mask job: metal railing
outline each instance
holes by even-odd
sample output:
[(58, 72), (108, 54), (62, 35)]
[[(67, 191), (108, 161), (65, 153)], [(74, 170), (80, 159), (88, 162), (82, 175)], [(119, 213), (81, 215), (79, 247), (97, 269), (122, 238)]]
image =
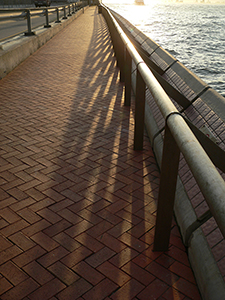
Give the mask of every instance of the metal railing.
[(125, 105), (130, 105), (131, 97), (131, 69), (132, 63), (136, 65), (135, 120), (134, 145), (134, 150), (141, 150), (143, 146), (144, 122), (145, 98), (145, 91), (147, 87), (151, 93), (165, 121), (165, 130), (160, 182), (157, 214), (154, 244), (154, 250), (159, 251), (164, 251), (168, 250), (176, 188), (180, 153), (182, 153), (210, 209), (210, 213), (215, 219), (224, 237), (225, 237), (225, 184), (223, 179), (197, 139), (186, 121), (180, 112), (176, 108), (153, 74), (108, 9), (102, 5), (98, 12), (102, 12), (108, 24), (113, 43), (118, 65), (120, 69), (120, 80), (125, 82)]
[[(55, 15), (55, 23), (59, 23), (61, 22), (60, 17), (60, 13), (63, 15), (62, 18), (64, 20), (76, 13), (77, 10), (83, 9), (87, 5), (87, 1), (78, 1), (80, 2), (75, 2), (60, 6), (41, 8), (21, 8), (13, 9), (15, 8), (5, 9), (0, 9), (0, 22), (3, 21), (15, 19), (26, 19), (27, 21), (27, 30), (17, 33), (14, 34), (10, 36), (11, 37), (24, 33), (27, 36), (35, 35), (34, 29), (38, 27), (40, 27), (40, 25), (36, 27), (32, 27), (32, 22), (31, 21), (33, 17), (40, 16), (45, 16), (45, 21), (44, 28), (51, 28), (49, 16), (50, 14)], [(10, 37), (3, 37), (0, 41), (2, 41), (8, 38)]]

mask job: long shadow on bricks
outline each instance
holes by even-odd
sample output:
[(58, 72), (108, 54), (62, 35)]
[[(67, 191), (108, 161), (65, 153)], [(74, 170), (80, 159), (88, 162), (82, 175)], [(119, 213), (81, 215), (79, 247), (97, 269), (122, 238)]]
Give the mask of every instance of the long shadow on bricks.
[(144, 151), (133, 151), (134, 111), (133, 102), (131, 108), (124, 106), (124, 86), (119, 80), (119, 74), (107, 27), (102, 16), (98, 14), (96, 8), (91, 7), (82, 16), (38, 51), (26, 62), (4, 80), (4, 90), (10, 90), (13, 81), (19, 83), (12, 88), (19, 99), (2, 102), (7, 112), (11, 111), (9, 106), (14, 105), (13, 118), (5, 122), (11, 129), (4, 135), (3, 152), (3, 167), (1, 171), (2, 188), (4, 192), (2, 205), (7, 201), (9, 208), (0, 211), (4, 253), (1, 260), (0, 270), (5, 287), (1, 292), (1, 299), (49, 299), (54, 296), (58, 299), (150, 299), (162, 297), (168, 299), (174, 297), (200, 299), (175, 222), (169, 253), (156, 253), (152, 251), (157, 197), (159, 182), (159, 172), (147, 136), (144, 139)]

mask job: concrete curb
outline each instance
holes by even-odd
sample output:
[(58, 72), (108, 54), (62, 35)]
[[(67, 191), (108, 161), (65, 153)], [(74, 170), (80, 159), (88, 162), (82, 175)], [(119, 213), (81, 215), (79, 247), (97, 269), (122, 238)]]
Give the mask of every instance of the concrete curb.
[[(82, 8), (66, 20), (62, 20), (61, 23), (51, 23), (52, 27), (46, 28), (41, 27), (35, 30), (35, 35), (31, 36), (26, 36), (22, 35), (11, 39), (5, 42), (1, 45), (0, 52), (0, 80), (4, 77), (9, 73), (22, 62), (48, 41), (56, 34), (67, 26), (73, 21), (77, 18), (83, 13), (83, 9)], [(85, 11), (88, 7), (87, 5), (84, 9)]]
[(194, 272), (199, 289), (204, 300), (225, 300), (225, 294), (224, 281), (215, 261), (211, 251), (202, 232), (201, 228), (198, 228), (193, 234), (191, 238), (189, 243), (188, 254), (190, 262)]

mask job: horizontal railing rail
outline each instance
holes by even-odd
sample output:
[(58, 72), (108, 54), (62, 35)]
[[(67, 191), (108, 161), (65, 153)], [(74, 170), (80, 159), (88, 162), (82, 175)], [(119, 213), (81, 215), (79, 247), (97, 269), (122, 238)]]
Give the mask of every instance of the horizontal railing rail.
[(168, 250), (176, 188), (180, 153), (182, 153), (210, 209), (210, 215), (214, 217), (223, 236), (225, 237), (225, 183), (215, 166), (192, 131), (190, 125), (183, 116), (177, 109), (146, 64), (111, 13), (103, 4), (99, 9), (100, 14), (102, 12), (108, 24), (113, 43), (118, 65), (120, 69), (120, 80), (125, 82), (125, 105), (130, 105), (131, 99), (131, 69), (132, 63), (136, 65), (135, 118), (134, 149), (139, 150), (143, 149), (144, 120), (145, 100), (145, 91), (147, 87), (152, 95), (165, 121), (164, 143), (161, 167), (161, 173), (156, 223), (154, 243), (154, 250), (159, 251), (164, 251)]
[[(179, 112), (182, 113), (189, 107), (201, 96), (206, 92), (211, 89), (209, 85), (205, 84), (200, 93), (199, 93), (190, 101), (187, 96), (183, 94), (170, 82), (163, 77), (163, 75), (166, 72), (151, 59), (149, 53), (145, 50), (142, 47), (129, 30), (125, 27), (123, 23), (119, 21), (116, 17), (116, 12), (111, 11), (113, 15), (116, 19), (139, 53), (144, 61), (150, 69), (157, 80), (163, 88), (167, 94), (180, 107)], [(225, 174), (225, 153), (219, 145), (219, 143), (216, 139), (216, 142), (210, 139), (207, 135), (203, 133), (201, 129), (194, 125), (189, 119), (185, 118), (186, 121), (193, 132), (216, 167), (220, 169)], [(154, 139), (166, 128), (162, 127), (155, 135)], [(179, 61), (173, 58), (172, 57), (173, 61), (166, 70)], [(214, 98), (215, 103), (217, 99)]]
[[(51, 27), (49, 19), (49, 15), (51, 14), (55, 14), (55, 20), (56, 24), (61, 22), (60, 17), (60, 11), (62, 14), (62, 19), (66, 19), (74, 14), (79, 10), (84, 8), (87, 4), (87, 2), (85, 1), (78, 1), (80, 2), (75, 2), (64, 5), (42, 8), (15, 8), (17, 9), (11, 8), (7, 8), (0, 9), (0, 22), (15, 19), (26, 19), (27, 21), (27, 30), (18, 33), (18, 32), (10, 36), (11, 37), (24, 33), (26, 36), (35, 35), (35, 33), (36, 32), (32, 31), (38, 27), (32, 27), (31, 23), (32, 19), (32, 17), (41, 16), (45, 16), (45, 22), (44, 27), (46, 28)], [(0, 39), (0, 42), (5, 40), (9, 38), (9, 36)]]

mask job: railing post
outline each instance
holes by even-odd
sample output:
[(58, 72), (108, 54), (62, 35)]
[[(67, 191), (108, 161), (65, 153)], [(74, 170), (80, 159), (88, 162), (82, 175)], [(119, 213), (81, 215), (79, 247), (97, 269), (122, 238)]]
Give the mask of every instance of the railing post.
[(113, 45), (114, 50), (117, 63), (118, 68), (119, 66), (119, 52), (118, 47), (119, 49), (118, 40), (118, 33), (115, 26), (114, 25), (112, 21), (111, 24), (111, 34)]
[(72, 7), (72, 14), (75, 14), (75, 6), (73, 2)]
[(135, 120), (134, 139), (134, 150), (142, 150), (143, 148), (144, 125), (145, 105), (145, 92), (146, 86), (144, 81), (137, 67), (136, 89), (135, 106)]
[(122, 82), (124, 81), (123, 66), (123, 62), (124, 48), (122, 40), (119, 33), (115, 27), (114, 26), (113, 31), (114, 49), (117, 61), (117, 67), (119, 67), (120, 71), (120, 81)]
[(98, 13), (101, 14), (102, 12), (102, 7), (100, 3), (98, 6)]
[(125, 69), (124, 71), (125, 67), (125, 49), (123, 41), (120, 35), (119, 38), (119, 47), (118, 51), (119, 49), (120, 63), (120, 81), (123, 82), (125, 81)]
[(27, 19), (27, 26), (28, 30), (29, 31), (25, 32), (25, 36), (36, 35), (34, 34), (36, 33), (32, 32), (31, 25), (31, 18), (30, 11), (28, 8), (26, 17)]
[(69, 11), (68, 16), (72, 16), (71, 12), (71, 8), (69, 3)]
[(64, 15), (62, 19), (67, 19), (66, 12), (66, 6), (64, 6)]
[(49, 24), (49, 19), (48, 10), (46, 7), (45, 11), (46, 17), (46, 25), (44, 25), (44, 28), (48, 28), (52, 26), (50, 25)]
[(125, 60), (125, 101), (124, 105), (126, 106), (130, 106), (131, 102), (131, 74), (132, 64), (132, 60), (131, 56), (129, 52), (126, 47)]
[(176, 143), (172, 135), (168, 126), (166, 124), (165, 131), (163, 152), (161, 168), (160, 181), (157, 212), (156, 224), (154, 242), (154, 251), (167, 251), (169, 246), (169, 242), (171, 229), (172, 220), (175, 195), (178, 171), (180, 152), (179, 148)]
[(56, 19), (55, 23), (60, 23), (61, 22), (59, 18), (59, 10), (57, 6), (56, 10), (57, 16), (57, 21)]

